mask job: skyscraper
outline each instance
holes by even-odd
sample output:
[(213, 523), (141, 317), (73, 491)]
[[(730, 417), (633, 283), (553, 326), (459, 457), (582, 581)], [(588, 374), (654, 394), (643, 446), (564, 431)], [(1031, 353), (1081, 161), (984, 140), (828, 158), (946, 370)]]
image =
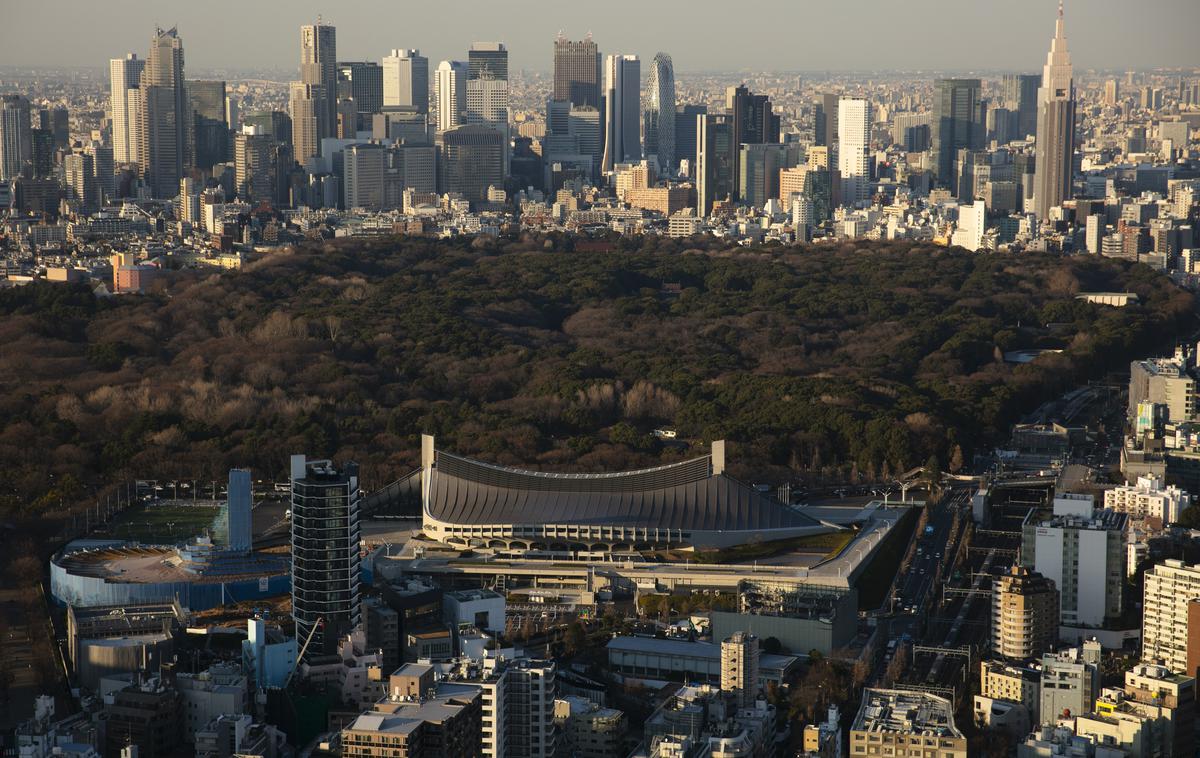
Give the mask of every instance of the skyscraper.
[(980, 98), (981, 84), (979, 79), (938, 79), (935, 84), (931, 133), (932, 149), (936, 158), (936, 178), (939, 184), (955, 190), (955, 158), (959, 149), (964, 148), (974, 150), (983, 149), (986, 135), (984, 108)]
[(193, 116), (195, 163), (196, 167), (209, 171), (214, 164), (226, 161), (228, 157), (229, 127), (226, 121), (226, 87), (224, 81), (193, 80), (187, 82), (187, 92)]
[(1003, 99), (1010, 110), (1014, 110), (1017, 114), (1016, 126), (1017, 130), (1016, 138), (1024, 139), (1036, 132), (1038, 105), (1038, 89), (1042, 79), (1039, 75), (1016, 74), (1005, 74), (1002, 79), (1002, 87)]
[(652, 62), (647, 82), (645, 99), (646, 109), (644, 117), (645, 151), (647, 156), (656, 156), (660, 168), (665, 172), (672, 172), (676, 164), (675, 123), (675, 85), (672, 59), (667, 53), (658, 52)]
[(249, 203), (269, 202), (274, 199), (274, 193), (272, 169), (272, 148), (274, 143), (272, 138), (255, 127), (250, 126), (235, 136), (234, 145), (235, 180), (238, 198)]
[(1063, 8), (1060, 0), (1055, 33), (1043, 72), (1042, 85), (1038, 93), (1038, 123), (1037, 127), (1034, 199), (1035, 212), (1039, 220), (1046, 220), (1050, 208), (1061, 205), (1063, 201), (1070, 198), (1073, 173), (1075, 105), (1072, 66), (1065, 36)]
[(0, 96), (0, 180), (13, 179), (20, 175), (24, 166), (33, 163), (33, 148), (30, 101), (23, 96), (14, 94)]
[(715, 202), (732, 199), (738, 147), (734, 140), (732, 118), (726, 114), (706, 114), (696, 115), (696, 170), (698, 215), (705, 218), (709, 215)]
[(325, 99), (323, 106), (326, 112), (323, 123), (328, 125), (329, 131), (320, 134), (318, 140), (332, 134), (332, 128), (337, 122), (336, 102), (338, 77), (336, 47), (336, 30), (333, 26), (323, 24), (319, 18), (316, 25), (305, 25), (301, 27), (301, 50), (300, 81), (306, 84), (322, 86)]
[(349, 463), (338, 469), (328, 460), (307, 461), (304, 455), (292, 455), (290, 465), (291, 485), (292, 612), (295, 622), (297, 639), (303, 641), (313, 632), (313, 641), (305, 655), (317, 655), (333, 651), (340, 636), (350, 631), (360, 621), (359, 488), (357, 464)]
[(388, 108), (412, 108), (421, 113), (429, 113), (429, 67), (428, 58), (421, 55), (418, 49), (392, 49), (390, 55), (382, 60), (383, 76), (383, 107)]
[(157, 29), (141, 79), (140, 88), (140, 122), (138, 155), (142, 177), (154, 197), (169, 198), (177, 194), (180, 179), (188, 168), (192, 144), (192, 119), (185, 85), (183, 43), (175, 28), (167, 30)]
[(331, 136), (333, 129), (329, 121), (329, 112), (326, 106), (326, 91), (321, 85), (301, 82), (290, 82), (289, 111), (292, 127), (292, 137), (295, 159), (301, 166), (305, 166), (311, 158), (319, 154), (321, 139), (325, 136)]
[(468, 201), (475, 203), (487, 200), (489, 186), (503, 187), (504, 181), (504, 155), (506, 148), (502, 135), (496, 129), (480, 125), (465, 125), (451, 129), (439, 131), (437, 138), (439, 182), (439, 192), (460, 192)]
[(1018, 565), (1014, 565), (1009, 572), (995, 580), (992, 596), (992, 635), (991, 646), (995, 655), (1019, 661), (1033, 658), (1052, 648), (1057, 640), (1059, 613), (1059, 596), (1053, 581)]
[(727, 87), (726, 93), (726, 109), (732, 119), (733, 135), (736, 153), (735, 158), (733, 197), (740, 200), (742, 195), (740, 162), (741, 158), (740, 145), (749, 144), (775, 143), (779, 141), (779, 118), (773, 112), (771, 101), (764, 95), (753, 95), (745, 85)]
[(65, 181), (70, 199), (78, 203), (81, 214), (90, 214), (98, 210), (98, 197), (93, 158), (87, 154), (75, 153), (64, 157), (64, 165)]
[(119, 164), (138, 162), (137, 149), (137, 131), (139, 116), (136, 111), (137, 97), (130, 95), (130, 90), (138, 89), (145, 61), (137, 58), (136, 54), (130, 53), (124, 58), (110, 59), (110, 98), (112, 133), (112, 141), (114, 152), (114, 161)]
[(823, 93), (819, 100), (814, 100), (814, 145), (832, 147), (836, 142), (838, 133), (838, 95), (833, 93)]
[(488, 125), (495, 128), (508, 127), (509, 106), (508, 52), (502, 43), (486, 42), (475, 42), (468, 52), (468, 62), (466, 96), (466, 122)]
[(436, 69), (434, 83), (435, 105), (435, 120), (437, 131), (443, 131), (463, 125), (466, 109), (467, 73), (468, 68), (466, 63), (461, 61), (442, 61)]
[(675, 154), (677, 162), (687, 159), (689, 163), (689, 173), (694, 175), (697, 157), (697, 116), (707, 114), (707, 105), (699, 104), (686, 104), (675, 114)]
[(468, 52), (468, 80), (487, 79), (501, 79), (507, 81), (509, 77), (508, 68), (508, 52), (504, 44), (497, 42), (474, 42)]
[(641, 160), (642, 155), (640, 135), (641, 118), (640, 113), (640, 61), (636, 55), (615, 55), (607, 56), (605, 68), (605, 143), (601, 171), (611, 172), (615, 164)]
[(871, 106), (867, 100), (856, 98), (840, 98), (838, 105), (838, 167), (841, 177), (842, 203), (851, 206), (862, 205), (868, 198), (870, 184), (869, 150), (871, 119)]
[(559, 35), (554, 42), (554, 84), (553, 99), (569, 102), (576, 106), (590, 106), (598, 109), (602, 106), (601, 87), (601, 59), (598, 47), (589, 34), (583, 41), (570, 41)]
[(356, 114), (359, 114), (359, 123), (355, 126), (355, 131), (364, 126), (370, 128), (371, 114), (382, 112), (383, 105), (383, 69), (381, 65), (372, 61), (353, 61), (338, 63), (339, 83), (344, 91), (348, 90), (349, 97), (354, 101)]
[(753, 707), (759, 692), (759, 641), (757, 637), (747, 632), (738, 631), (721, 642), (721, 691), (736, 694), (741, 708)]

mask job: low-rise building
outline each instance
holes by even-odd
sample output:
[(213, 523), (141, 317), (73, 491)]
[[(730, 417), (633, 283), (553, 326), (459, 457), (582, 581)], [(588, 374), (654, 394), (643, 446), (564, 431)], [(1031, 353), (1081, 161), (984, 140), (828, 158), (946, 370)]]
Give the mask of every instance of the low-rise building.
[(586, 699), (577, 697), (568, 697), (554, 701), (554, 718), (560, 741), (560, 748), (575, 758), (604, 758), (625, 754), (625, 742), (628, 726), (624, 713), (620, 710), (600, 706)]
[(1100, 644), (1090, 640), (1080, 648), (1070, 648), (1043, 656), (1041, 660), (1039, 719), (1042, 725), (1053, 725), (1061, 718), (1067, 718), (1089, 712), (1099, 692), (1100, 675), (1098, 666), (1101, 652)]
[(967, 758), (967, 740), (954, 724), (953, 706), (949, 700), (926, 693), (898, 690), (866, 689), (863, 694), (862, 703), (850, 730), (850, 756), (915, 754), (935, 755), (939, 758)]
[(1166, 486), (1161, 477), (1151, 474), (1138, 477), (1136, 483), (1123, 485), (1104, 491), (1104, 508), (1128, 514), (1130, 518), (1139, 520), (1156, 519), (1164, 525), (1177, 522), (1183, 509), (1190, 505), (1190, 495), (1174, 485)]

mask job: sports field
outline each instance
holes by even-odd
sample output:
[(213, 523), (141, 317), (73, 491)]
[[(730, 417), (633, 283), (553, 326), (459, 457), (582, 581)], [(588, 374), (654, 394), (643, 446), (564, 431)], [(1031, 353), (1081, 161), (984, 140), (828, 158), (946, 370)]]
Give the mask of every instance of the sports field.
[(214, 521), (220, 510), (219, 506), (164, 504), (138, 506), (119, 514), (109, 528), (109, 533), (113, 538), (129, 540), (152, 544), (157, 543), (174, 544), (211, 531)]

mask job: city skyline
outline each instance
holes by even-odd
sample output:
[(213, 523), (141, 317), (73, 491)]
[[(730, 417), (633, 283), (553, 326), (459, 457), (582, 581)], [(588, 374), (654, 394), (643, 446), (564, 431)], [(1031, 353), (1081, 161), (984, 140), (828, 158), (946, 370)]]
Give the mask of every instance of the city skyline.
[[(646, 7), (620, 0), (604, 15), (582, 9), (543, 20), (535, 14), (506, 14), (501, 7), (472, 3), (471, 26), (439, 24), (434, 11), (390, 6), (368, 0), (333, 7), (306, 1), (255, 13), (225, 0), (194, 8), (181, 4), (169, 9), (139, 0), (112, 7), (70, 1), (53, 7), (25, 3), (5, 9), (10, 22), (0, 32), (0, 66), (51, 66), (93, 68), (138, 46), (147, 25), (177, 26), (189, 41), (189, 69), (286, 69), (295, 65), (295, 27), (313, 23), (324, 11), (324, 23), (339, 27), (339, 53), (343, 59), (383, 59), (393, 48), (418, 46), (431, 61), (456, 58), (477, 39), (500, 40), (511, 50), (514, 70), (549, 71), (552, 65), (552, 41), (559, 31), (576, 40), (590, 32), (605, 55), (617, 49), (649, 60), (660, 49), (672, 54), (678, 71), (760, 70), (801, 72), (894, 70), (913, 71), (1032, 71), (1044, 54), (1043, 22), (1051, 24), (1056, 9), (1053, 0), (1018, 0), (1013, 3), (950, 8), (936, 0), (919, 0), (908, 15), (858, 30), (856, 58), (849, 58), (837, 34), (807, 34), (815, 25), (834, 29), (862, 21), (848, 9), (797, 7), (773, 0), (758, 3), (747, 17), (746, 36), (754, 35), (754, 45), (730, 45), (727, 24), (694, 24), (687, 35), (669, 33), (681, 18), (697, 18), (695, 5), (687, 5), (688, 17), (678, 14), (682, 3), (668, 2)], [(1183, 0), (1155, 0), (1153, 12), (1132, 14), (1117, 0), (1094, 0), (1073, 17), (1073, 54), (1078, 70), (1099, 69), (1193, 68), (1197, 65), (1183, 29), (1200, 27), (1200, 5)], [(943, 16), (949, 29), (982, 28), (1005, 40), (1003, 45), (980, 45), (977, 34), (947, 32), (934, 44), (912, 45), (913, 37), (937, 33), (929, 18)], [(67, 16), (81, 22), (54, 29), (62, 44), (50, 47), (38, 43), (39, 35), (19, 31), (46, 27)], [(624, 6), (638, 13), (641, 24), (622, 24)], [(229, 26), (224, 9), (237, 13), (242, 22)], [(761, 16), (781, 23), (750, 23)], [(1164, 29), (1160, 19), (1173, 19)]]

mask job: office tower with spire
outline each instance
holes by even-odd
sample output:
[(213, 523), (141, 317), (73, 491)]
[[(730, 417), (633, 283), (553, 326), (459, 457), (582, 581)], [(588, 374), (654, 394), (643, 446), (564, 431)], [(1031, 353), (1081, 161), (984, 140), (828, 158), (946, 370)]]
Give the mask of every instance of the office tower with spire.
[(193, 134), (191, 111), (185, 84), (183, 43), (174, 27), (166, 31), (157, 28), (140, 82), (140, 123), (138, 153), (141, 159), (140, 167), (143, 180), (155, 198), (171, 198), (176, 196), (180, 179), (190, 166)]
[(413, 109), (416, 113), (429, 113), (429, 65), (428, 58), (421, 55), (419, 49), (394, 49), (382, 60), (383, 78), (383, 108)]
[(653, 59), (646, 85), (644, 123), (645, 152), (647, 156), (655, 156), (661, 171), (672, 173), (677, 163), (675, 140), (675, 84), (672, 58), (667, 54), (659, 51)]
[[(336, 122), (336, 107), (338, 72), (337, 68), (336, 27), (324, 24), (320, 18), (315, 25), (305, 25), (301, 27), (301, 52), (300, 81), (306, 84), (320, 86), (325, 97), (323, 106), (326, 110), (326, 122), (331, 128)], [(330, 132), (320, 136), (332, 136)]]
[(931, 133), (932, 150), (936, 159), (935, 169), (938, 184), (957, 192), (955, 178), (957, 174), (955, 163), (960, 149), (979, 150), (985, 146), (986, 126), (985, 106), (981, 100), (981, 83), (979, 79), (938, 79), (935, 84)]
[(640, 107), (640, 61), (637, 56), (616, 54), (607, 57), (605, 67), (605, 140), (602, 169), (606, 173), (611, 172), (616, 164), (641, 161), (642, 155), (640, 133), (641, 122)]
[(560, 32), (554, 43), (554, 79), (553, 100), (566, 101), (577, 107), (587, 106), (599, 109), (602, 105), (601, 78), (601, 59), (598, 47), (589, 33), (585, 39), (580, 41), (567, 40)]
[(1063, 7), (1060, 0), (1054, 35), (1043, 71), (1042, 85), (1038, 93), (1038, 113), (1034, 189), (1035, 214), (1041, 222), (1048, 218), (1050, 209), (1060, 205), (1072, 196), (1075, 117), (1075, 103), (1072, 66), (1066, 40)]
[(863, 205), (869, 196), (870, 180), (869, 152), (871, 121), (871, 105), (866, 99), (842, 97), (838, 104), (838, 137), (837, 163), (841, 178), (842, 204), (850, 206)]
[(466, 62), (444, 60), (437, 67), (434, 78), (435, 109), (434, 113), (437, 131), (443, 131), (463, 125), (466, 111), (466, 99), (468, 66)]
[(28, 99), (19, 94), (7, 94), (0, 97), (0, 180), (9, 180), (18, 177), (26, 164), (33, 164), (33, 145), (31, 115), (31, 106)]
[(125, 58), (110, 59), (110, 99), (112, 142), (114, 154), (114, 160), (117, 164), (136, 163), (139, 159), (137, 155), (137, 131), (139, 116), (136, 109), (137, 103), (136, 93), (131, 94), (131, 90), (138, 90), (142, 72), (145, 66), (145, 60), (140, 59), (133, 53), (128, 53)]

